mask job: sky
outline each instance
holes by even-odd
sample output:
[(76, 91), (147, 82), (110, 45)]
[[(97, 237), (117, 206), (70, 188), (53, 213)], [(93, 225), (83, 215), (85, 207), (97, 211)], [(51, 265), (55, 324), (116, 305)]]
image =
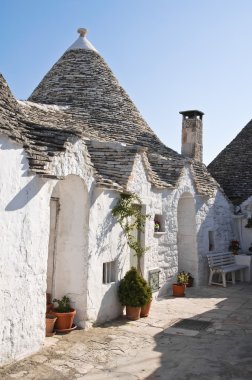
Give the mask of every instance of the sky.
[(252, 0), (0, 0), (0, 71), (7, 81), (14, 95), (19, 99), (26, 99), (52, 66), (78, 37), (76, 30), (80, 27), (88, 28), (88, 38), (104, 58), (145, 119), (158, 136), (167, 145), (180, 153), (181, 147), (181, 129), (182, 121), (179, 111), (197, 109), (204, 112), (203, 143), (203, 159), (205, 164), (209, 164), (252, 118), (252, 21)]

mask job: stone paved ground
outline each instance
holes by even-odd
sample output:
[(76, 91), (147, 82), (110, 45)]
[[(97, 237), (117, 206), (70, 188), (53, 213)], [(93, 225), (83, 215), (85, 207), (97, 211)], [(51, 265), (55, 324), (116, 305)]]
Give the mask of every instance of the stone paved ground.
[[(0, 380), (22, 379), (33, 380), (56, 380), (66, 379), (93, 380), (120, 379), (124, 380), (143, 379), (189, 380), (197, 378), (201, 380), (236, 379), (234, 380), (252, 379), (252, 285), (239, 284), (225, 289), (220, 287), (204, 287), (187, 289), (187, 298), (175, 298), (171, 297), (154, 301), (150, 316), (135, 322), (127, 321), (123, 318), (100, 327), (93, 328), (87, 331), (81, 330), (75, 331), (68, 335), (46, 338), (45, 347), (36, 354), (24, 360), (0, 369)], [(170, 327), (182, 318), (190, 318), (209, 321), (213, 324), (205, 330), (187, 330)]]

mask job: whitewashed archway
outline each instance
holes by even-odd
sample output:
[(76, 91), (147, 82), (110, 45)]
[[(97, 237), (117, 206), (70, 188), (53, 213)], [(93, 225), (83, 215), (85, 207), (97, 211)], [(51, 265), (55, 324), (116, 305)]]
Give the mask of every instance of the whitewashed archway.
[(53, 191), (50, 203), (50, 232), (47, 273), (47, 290), (54, 298), (60, 298), (65, 295), (69, 296), (73, 305), (77, 310), (77, 315), (76, 320), (82, 326), (84, 326), (86, 317), (87, 272), (88, 248), (88, 224), (89, 206), (87, 189), (80, 177), (73, 175), (69, 175), (63, 180), (58, 182)]
[(195, 209), (193, 196), (188, 192), (184, 192), (180, 198), (178, 204), (177, 214), (178, 226), (177, 242), (178, 250), (178, 272), (183, 271), (190, 272), (195, 279), (196, 284), (197, 283), (198, 277), (198, 256), (197, 251), (196, 232), (196, 228)]

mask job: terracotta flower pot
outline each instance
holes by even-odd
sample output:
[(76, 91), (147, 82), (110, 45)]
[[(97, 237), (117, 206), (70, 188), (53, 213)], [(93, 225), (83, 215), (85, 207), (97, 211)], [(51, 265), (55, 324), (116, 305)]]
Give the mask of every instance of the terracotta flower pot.
[(51, 303), (50, 303), (46, 305), (46, 313), (50, 313), (50, 312), (53, 308), (53, 304)]
[(140, 319), (140, 317), (141, 307), (138, 307), (126, 306), (126, 317), (131, 320), (136, 320)]
[(47, 314), (46, 317), (46, 337), (49, 337), (53, 335), (54, 326), (57, 319), (58, 318), (53, 315)]
[(46, 293), (46, 300), (47, 304), (51, 304), (51, 294), (50, 293)]
[(71, 328), (73, 324), (74, 317), (76, 314), (76, 310), (72, 308), (70, 312), (62, 313), (60, 313), (55, 310), (51, 310), (50, 313), (51, 314), (57, 317), (57, 320), (55, 324), (55, 329), (58, 330), (64, 330), (71, 329)]
[(173, 284), (173, 296), (180, 297), (186, 296), (185, 295), (185, 291), (186, 285), (182, 284)]
[(149, 315), (151, 304), (151, 302), (150, 302), (145, 305), (141, 307), (140, 317), (147, 317)]

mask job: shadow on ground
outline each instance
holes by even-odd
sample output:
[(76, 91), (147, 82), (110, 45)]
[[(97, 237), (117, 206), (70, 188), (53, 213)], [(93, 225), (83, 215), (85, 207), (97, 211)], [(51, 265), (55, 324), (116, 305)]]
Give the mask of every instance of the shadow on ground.
[(210, 324), (203, 329), (192, 326), (181, 330), (177, 322), (154, 336), (156, 345), (154, 351), (160, 353), (160, 366), (144, 379), (149, 380), (159, 379), (174, 380), (189, 380), (197, 378), (200, 380), (228, 380), (232, 379), (239, 380), (252, 379), (252, 286), (240, 286), (231, 286), (225, 289), (217, 287), (187, 290), (187, 302), (181, 302), (181, 307), (185, 308), (187, 303), (191, 303), (200, 298), (206, 298), (210, 300), (216, 298), (224, 298), (211, 310), (198, 314), (192, 315), (189, 319), (196, 321), (206, 321)]

